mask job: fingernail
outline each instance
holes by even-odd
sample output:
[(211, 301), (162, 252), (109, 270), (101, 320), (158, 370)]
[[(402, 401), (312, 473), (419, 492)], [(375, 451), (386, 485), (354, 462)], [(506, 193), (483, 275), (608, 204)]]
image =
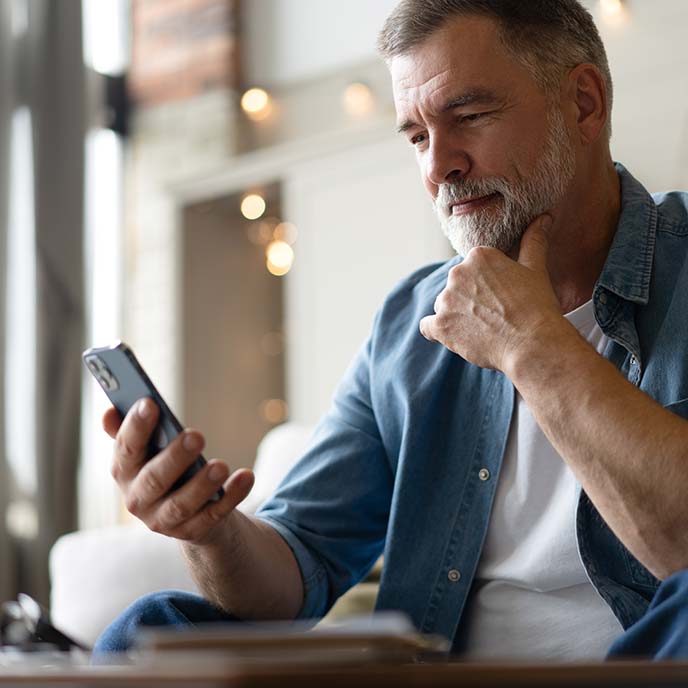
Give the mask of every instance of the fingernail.
[(142, 399), (138, 404), (137, 410), (139, 417), (146, 419), (150, 415), (151, 407), (147, 399)]
[(185, 433), (183, 441), (183, 447), (188, 451), (197, 451), (201, 449), (202, 443), (200, 439), (196, 434), (190, 433)]
[(219, 463), (212, 464), (208, 472), (208, 476), (210, 481), (214, 483), (219, 483), (224, 481), (227, 474), (226, 467)]

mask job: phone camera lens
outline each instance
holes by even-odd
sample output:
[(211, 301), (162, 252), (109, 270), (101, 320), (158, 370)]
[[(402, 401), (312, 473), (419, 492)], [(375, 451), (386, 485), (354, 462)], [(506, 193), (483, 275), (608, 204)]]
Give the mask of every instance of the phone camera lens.
[(95, 355), (86, 359), (86, 364), (98, 381), (101, 386), (107, 391), (113, 391), (119, 389), (119, 384), (116, 377), (112, 373), (102, 359)]

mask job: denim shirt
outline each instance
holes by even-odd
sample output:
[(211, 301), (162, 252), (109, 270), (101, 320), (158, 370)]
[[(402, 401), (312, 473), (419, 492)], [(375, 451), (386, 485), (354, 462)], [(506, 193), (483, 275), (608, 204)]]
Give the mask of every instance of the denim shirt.
[[(515, 403), (515, 388), (504, 374), (474, 366), (439, 344), (424, 340), (417, 328), (422, 317), (432, 313), (436, 296), (446, 285), (448, 270), (461, 259), (457, 258), (422, 269), (401, 282), (387, 298), (376, 317), (371, 334), (338, 387), (330, 410), (317, 426), (310, 448), (258, 514), (281, 534), (295, 554), (303, 576), (304, 596), (300, 617), (321, 617), (341, 594), (364, 577), (382, 552), (385, 558), (376, 608), (406, 611), (420, 631), (455, 638), (484, 542)], [(593, 295), (595, 318), (610, 341), (604, 355), (634, 384), (674, 412), (688, 418), (688, 195), (676, 192), (652, 196), (619, 164), (622, 199), (621, 215), (613, 243)], [(576, 513), (576, 531), (581, 561), (591, 581), (625, 629), (641, 617), (660, 582), (615, 537), (582, 489)], [(646, 456), (648, 471), (652, 470), (652, 456)]]

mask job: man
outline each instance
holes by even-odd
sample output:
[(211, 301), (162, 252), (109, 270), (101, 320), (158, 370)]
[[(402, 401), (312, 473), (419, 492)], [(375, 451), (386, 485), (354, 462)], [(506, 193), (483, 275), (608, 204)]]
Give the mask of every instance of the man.
[[(399, 284), (377, 315), (371, 336), (339, 386), (331, 412), (320, 423), (308, 453), (254, 519), (234, 510), (251, 489), (252, 475), (215, 461), (183, 488), (169, 495), (168, 489), (203, 447), (200, 433), (189, 431), (145, 465), (144, 450), (158, 414), (146, 400), (122, 422), (112, 410), (104, 418), (105, 429), (117, 439), (112, 472), (123, 490), (128, 508), (153, 529), (182, 540), (192, 571), (209, 603), (190, 596), (158, 595), (138, 601), (101, 639), (99, 650), (124, 649), (141, 623), (190, 623), (199, 620), (319, 617), (384, 554), (385, 560), (377, 607), (406, 611), (421, 631), (444, 634), (467, 658), (499, 656), (590, 660), (610, 655), (688, 656), (688, 499), (688, 360), (683, 351), (688, 319), (688, 196), (677, 193), (652, 198), (626, 170), (613, 164), (609, 150), (612, 85), (604, 49), (590, 15), (573, 0), (403, 0), (386, 23), (379, 42), (391, 72), (400, 131), (415, 149), (423, 180), (451, 242), (463, 259), (424, 268)], [(227, 494), (217, 505), (205, 503), (221, 483)]]

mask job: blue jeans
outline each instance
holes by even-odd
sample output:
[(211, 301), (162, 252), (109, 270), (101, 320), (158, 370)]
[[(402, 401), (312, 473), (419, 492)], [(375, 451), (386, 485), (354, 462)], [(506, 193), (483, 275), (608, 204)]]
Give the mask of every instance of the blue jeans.
[[(688, 659), (688, 569), (671, 576), (661, 584), (645, 615), (618, 638), (612, 645), (607, 654), (608, 659), (635, 657), (660, 660), (677, 659)], [(210, 604), (200, 596), (178, 591), (165, 591), (150, 594), (137, 600), (104, 631), (94, 647), (94, 654), (116, 653), (125, 651), (135, 644), (138, 629), (147, 626), (163, 626), (192, 627), (200, 623), (238, 621), (237, 619)]]

